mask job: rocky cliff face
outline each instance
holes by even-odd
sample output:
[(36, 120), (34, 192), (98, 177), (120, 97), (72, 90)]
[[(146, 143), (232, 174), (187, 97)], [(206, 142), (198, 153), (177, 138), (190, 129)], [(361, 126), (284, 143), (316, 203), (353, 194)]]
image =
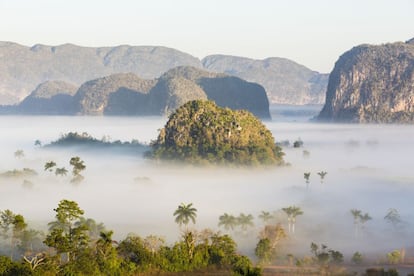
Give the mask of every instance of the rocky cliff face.
[(323, 104), (325, 100), (325, 96), (328, 79), (328, 74), (320, 74), (290, 60), (282, 58), (269, 58), (262, 60), (257, 60), (241, 57), (221, 55), (212, 55), (202, 59), (202, 63), (205, 69), (217, 72), (222, 72), (262, 85), (266, 90), (269, 99), (271, 103), (289, 104)]
[(405, 43), (401, 42), (376, 46), (370, 45), (363, 45), (355, 47), (342, 55), (336, 63), (334, 68), (330, 75), (325, 105), (318, 117), (319, 120), (328, 121), (370, 123), (399, 123), (414, 122), (414, 44), (413, 39)]

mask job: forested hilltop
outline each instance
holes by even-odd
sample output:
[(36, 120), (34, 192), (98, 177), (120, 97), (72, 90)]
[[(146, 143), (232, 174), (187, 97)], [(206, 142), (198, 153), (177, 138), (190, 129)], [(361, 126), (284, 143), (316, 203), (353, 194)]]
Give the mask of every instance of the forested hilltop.
[(186, 103), (171, 114), (168, 121), (156, 140), (152, 145), (152, 150), (148, 156), (154, 159), (177, 161), (193, 164), (240, 165), (283, 165), (283, 153), (280, 147), (276, 146), (273, 136), (269, 130), (255, 117), (247, 111), (234, 111), (219, 107), (210, 101), (195, 100)]
[(343, 122), (372, 123), (414, 123), (414, 38), (404, 43), (400, 42), (378, 45), (361, 45), (353, 48), (341, 56), (336, 63), (334, 68), (330, 75), (325, 105), (317, 118), (322, 121)]
[(40, 84), (49, 81), (63, 81), (79, 87), (84, 82), (119, 73), (133, 73), (145, 79), (151, 79), (158, 78), (167, 71), (178, 66), (190, 66), (238, 77), (262, 85), (266, 90), (268, 96), (272, 103), (296, 104), (323, 103), (327, 81), (327, 74), (321, 74), (287, 59), (279, 58), (272, 58), (261, 60), (255, 60), (242, 57), (215, 55), (207, 57), (201, 60), (186, 53), (170, 48), (158, 46), (135, 46), (123, 45), (112, 47), (83, 47), (71, 44), (52, 46), (37, 44), (31, 47), (24, 46), (11, 42), (0, 42), (0, 101), (0, 105), (17, 104)]

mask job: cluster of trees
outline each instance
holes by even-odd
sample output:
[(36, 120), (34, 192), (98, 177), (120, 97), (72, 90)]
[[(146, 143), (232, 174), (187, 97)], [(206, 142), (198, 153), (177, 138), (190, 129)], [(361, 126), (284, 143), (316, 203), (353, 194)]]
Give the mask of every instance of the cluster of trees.
[[(182, 231), (181, 239), (170, 246), (166, 245), (162, 237), (151, 235), (144, 238), (137, 235), (131, 234), (121, 241), (115, 241), (112, 237), (114, 231), (106, 230), (104, 226), (84, 217), (84, 212), (75, 201), (61, 200), (55, 210), (55, 219), (48, 224), (48, 230), (46, 234), (30, 229), (22, 216), (9, 210), (1, 211), (0, 216), (1, 242), (0, 275), (136, 275), (156, 273), (200, 271), (216, 271), (220, 273), (231, 273), (235, 275), (261, 275), (261, 270), (253, 265), (247, 257), (237, 253), (237, 245), (230, 236), (217, 233), (207, 229), (199, 232), (186, 230)], [(191, 221), (195, 222), (197, 210), (190, 204), (181, 204), (174, 213), (178, 225), (186, 225)]]
[(156, 140), (151, 143), (151, 150), (146, 156), (154, 159), (180, 161), (193, 164), (225, 164), (248, 165), (283, 165), (283, 153), (280, 147), (275, 144), (272, 134), (261, 121), (249, 112), (241, 110), (237, 111), (219, 107), (211, 101), (196, 100), (187, 102), (170, 115), (168, 121)]

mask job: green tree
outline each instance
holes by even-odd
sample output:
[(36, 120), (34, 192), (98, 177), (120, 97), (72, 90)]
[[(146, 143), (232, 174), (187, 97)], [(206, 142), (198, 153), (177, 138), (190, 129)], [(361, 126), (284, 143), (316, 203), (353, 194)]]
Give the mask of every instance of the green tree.
[(84, 212), (75, 201), (61, 200), (56, 209), (52, 209), (56, 212), (55, 221), (49, 223), (50, 231), (44, 242), (47, 246), (55, 248), (58, 254), (66, 253), (67, 263), (75, 259), (78, 252), (83, 248), (87, 247), (88, 245), (89, 238), (86, 233), (88, 229), (84, 224), (78, 225), (77, 223), (84, 213)]
[(247, 215), (243, 213), (239, 213), (241, 214), (237, 217), (237, 222), (239, 226), (240, 226), (243, 231), (247, 231), (248, 227), (253, 227), (254, 225), (253, 221), (254, 219), (253, 215), (249, 214)]
[(73, 183), (79, 183), (85, 178), (80, 174), (84, 169), (85, 171), (86, 167), (83, 160), (76, 156), (77, 157), (72, 157), (69, 162), (72, 167), (73, 165), (72, 172), (73, 177), (71, 181)]
[(19, 159), (23, 158), (25, 155), (23, 150), (19, 149), (20, 150), (16, 150), (14, 153), (14, 156)]
[(232, 215), (225, 213), (219, 217), (219, 221), (218, 226), (223, 226), (225, 230), (234, 230), (234, 229), (237, 224), (237, 218)]
[(398, 228), (402, 223), (401, 217), (400, 216), (398, 210), (394, 208), (390, 208), (384, 218), (384, 219), (387, 223), (391, 224), (394, 229), (394, 230)]
[(273, 252), (271, 247), (270, 244), (270, 240), (266, 238), (261, 238), (263, 239), (260, 239), (256, 246), (255, 250), (255, 254), (258, 258), (260, 263), (263, 264), (267, 264), (271, 261), (273, 256)]
[(68, 170), (64, 167), (60, 168), (56, 168), (55, 171), (55, 175), (58, 176), (66, 176), (68, 172)]
[(327, 174), (327, 172), (325, 171), (321, 171), (317, 173), (320, 177), (321, 184), (322, 183), (324, 182), (324, 179)]
[(301, 207), (293, 206), (288, 206), (290, 207), (282, 208), (282, 209), (286, 214), (288, 217), (288, 232), (294, 234), (295, 232), (296, 217), (303, 214), (303, 211), (299, 208)]
[(304, 178), (306, 183), (307, 190), (309, 188), (310, 178), (311, 173), (309, 172), (305, 172), (304, 174)]
[(53, 171), (53, 169), (57, 164), (53, 161), (48, 161), (50, 162), (46, 162), (44, 166), (44, 170), (46, 171), (47, 170), (51, 172)]
[(183, 224), (187, 226), (190, 221), (191, 220), (193, 224), (195, 224), (197, 215), (197, 209), (193, 207), (192, 208), (192, 203), (187, 204), (181, 203), (175, 211), (173, 215), (175, 216), (175, 222), (181, 227)]
[(262, 220), (264, 225), (266, 225), (269, 221), (273, 219), (273, 217), (270, 213), (270, 212), (265, 211), (261, 211), (261, 212), (258, 217)]

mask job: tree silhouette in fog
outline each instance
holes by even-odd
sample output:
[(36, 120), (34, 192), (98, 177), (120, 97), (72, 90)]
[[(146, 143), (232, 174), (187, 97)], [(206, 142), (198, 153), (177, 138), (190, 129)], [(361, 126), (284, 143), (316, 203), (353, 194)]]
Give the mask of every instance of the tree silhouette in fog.
[(175, 211), (173, 215), (175, 216), (175, 221), (180, 227), (183, 225), (188, 225), (191, 220), (193, 224), (195, 224), (196, 220), (197, 214), (196, 215), (197, 209), (193, 207), (192, 208), (192, 203), (187, 204), (181, 203)]
[(301, 207), (293, 206), (288, 206), (290, 207), (282, 208), (282, 209), (286, 214), (288, 217), (288, 229), (289, 233), (295, 233), (295, 229), (296, 217), (303, 214), (303, 211), (299, 208)]

